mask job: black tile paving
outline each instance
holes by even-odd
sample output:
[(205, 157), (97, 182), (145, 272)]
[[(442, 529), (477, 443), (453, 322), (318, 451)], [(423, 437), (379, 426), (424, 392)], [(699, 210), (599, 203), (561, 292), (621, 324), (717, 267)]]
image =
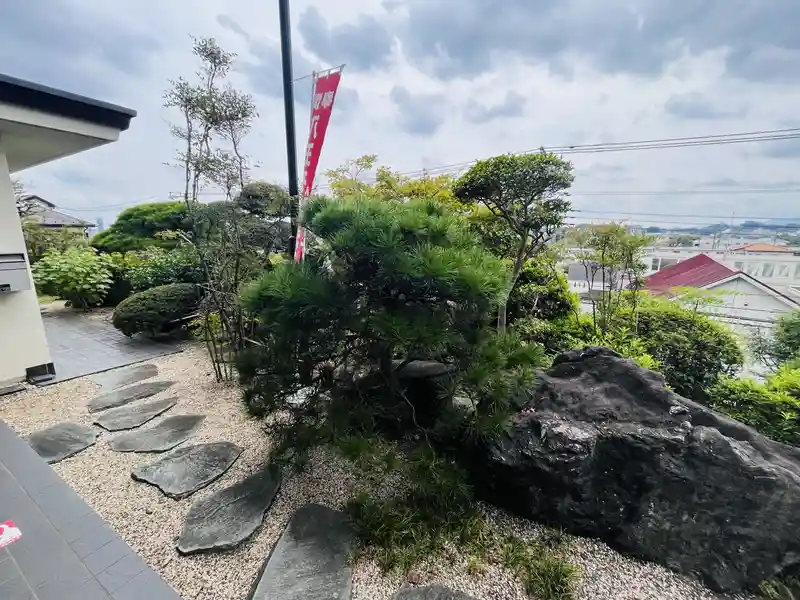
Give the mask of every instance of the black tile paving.
[(0, 521), (13, 520), (22, 533), (22, 538), (0, 551), (0, 600), (180, 600), (179, 596), (54, 472), (7, 424), (0, 420)]
[(51, 355), (56, 371), (56, 377), (39, 385), (50, 385), (63, 381), (116, 368), (178, 352), (177, 348), (170, 344), (139, 337), (128, 338), (114, 328), (111, 324), (100, 319), (90, 318), (86, 314), (59, 311), (42, 315)]

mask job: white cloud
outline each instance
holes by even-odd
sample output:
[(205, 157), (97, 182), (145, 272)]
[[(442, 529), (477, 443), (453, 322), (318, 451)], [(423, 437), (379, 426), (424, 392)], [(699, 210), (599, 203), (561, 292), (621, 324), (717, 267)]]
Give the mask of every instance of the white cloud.
[[(332, 4), (316, 0), (294, 1), (293, 10), (296, 72), (337, 63), (336, 35), (327, 36), (324, 45), (309, 43), (301, 37), (300, 17), (312, 6), (333, 32), (353, 32), (349, 25), (369, 22), (358, 15), (367, 14), (399, 37), (390, 43), (390, 55), (352, 58), (360, 47), (378, 53), (386, 49), (372, 29), (369, 48), (352, 39), (340, 51), (351, 57), (342, 84), (349, 101), (334, 112), (319, 172), (364, 153), (378, 153), (381, 162), (403, 172), (545, 146), (674, 137), (779, 128), (795, 120), (800, 91), (796, 78), (777, 79), (774, 69), (790, 65), (794, 48), (780, 48), (755, 33), (737, 55), (721, 36), (722, 24), (702, 43), (699, 27), (690, 32), (699, 52), (672, 44), (667, 55), (660, 43), (673, 38), (662, 32), (650, 42), (647, 37), (648, 16), (626, 14), (613, 31), (624, 36), (624, 25), (637, 28), (628, 43), (584, 40), (562, 45), (544, 61), (536, 58), (545, 46), (532, 44), (516, 55), (509, 44), (500, 60), (473, 62), (482, 43), (480, 30), (467, 26), (463, 45), (454, 43), (461, 24), (454, 15), (447, 35), (448, 53), (473, 43), (470, 53), (448, 60), (465, 67), (443, 79), (436, 78), (437, 69), (418, 61), (423, 48), (405, 35), (408, 20), (419, 26), (421, 0), (376, 3), (372, 0), (346, 0)], [(170, 78), (191, 75), (195, 68), (189, 36), (215, 36), (224, 47), (240, 54), (240, 66), (232, 76), (233, 84), (254, 94), (261, 115), (246, 148), (260, 165), (253, 176), (285, 182), (285, 151), (280, 74), (277, 62), (278, 25), (276, 4), (244, 0), (224, 6), (178, 0), (167, 3), (148, 1), (53, 0), (49, 12), (19, 2), (3, 12), (0, 26), (0, 53), (14, 52), (14, 75), (136, 108), (139, 114), (117, 144), (22, 173), (22, 177), (37, 193), (90, 219), (100, 216), (108, 223), (122, 206), (166, 197), (180, 188), (180, 172), (165, 166), (175, 152), (161, 98)], [(740, 194), (655, 196), (595, 195), (600, 192), (707, 188), (712, 181), (734, 181), (726, 189), (767, 187), (796, 179), (794, 161), (783, 158), (794, 149), (761, 144), (574, 156), (577, 173), (574, 200), (578, 208), (608, 211), (610, 216), (624, 212), (785, 217), (800, 215), (792, 194)], [(574, 0), (557, 16), (562, 26), (578, 35), (597, 12), (588, 2)], [(684, 119), (668, 112), (667, 104), (674, 98), (701, 99), (716, 111)], [(470, 119), (469, 106), (498, 107), (511, 95), (527, 100), (501, 119)], [(398, 112), (405, 107), (442, 124), (426, 136), (406, 132), (411, 113)], [(304, 149), (308, 80), (297, 84), (299, 151)], [(769, 76), (751, 77), (752, 65), (777, 56)], [(642, 61), (627, 59), (614, 68), (614, 59), (622, 50), (633, 51), (640, 44)], [(409, 103), (392, 102), (394, 87), (407, 90)], [(732, 18), (718, 2), (719, 13), (705, 17)], [(314, 57), (309, 48), (322, 48), (326, 56)], [(65, 22), (82, 25), (73, 31), (59, 26)], [(598, 45), (597, 59), (590, 57), (593, 42)], [(437, 100), (429, 109), (419, 99)], [(19, 32), (38, 31), (36, 38)], [(754, 23), (765, 23), (749, 12)], [(503, 31), (492, 29), (493, 40)]]

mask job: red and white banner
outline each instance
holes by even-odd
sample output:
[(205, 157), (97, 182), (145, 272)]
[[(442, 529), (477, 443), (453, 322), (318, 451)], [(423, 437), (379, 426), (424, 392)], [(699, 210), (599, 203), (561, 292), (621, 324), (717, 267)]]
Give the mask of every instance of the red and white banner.
[[(299, 212), (301, 216), (305, 202), (312, 194), (316, 172), (335, 100), (342, 73), (342, 67), (337, 67), (336, 69), (322, 74), (315, 73), (314, 77), (309, 137), (305, 155), (304, 168), (304, 183), (300, 201)], [(295, 262), (300, 262), (303, 258), (305, 247), (304, 233), (302, 223), (299, 222), (295, 250)]]

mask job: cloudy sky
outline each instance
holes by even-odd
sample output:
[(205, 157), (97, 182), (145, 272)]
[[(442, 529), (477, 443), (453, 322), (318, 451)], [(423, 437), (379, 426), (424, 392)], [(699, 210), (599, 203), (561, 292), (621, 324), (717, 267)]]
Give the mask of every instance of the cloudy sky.
[[(319, 171), (366, 153), (376, 153), (382, 163), (404, 172), (537, 148), (800, 127), (800, 2), (794, 0), (438, 0), (292, 0), (295, 77), (342, 63), (347, 63)], [(108, 224), (122, 207), (166, 197), (180, 188), (180, 173), (167, 165), (176, 152), (167, 125), (175, 116), (160, 106), (169, 79), (194, 72), (190, 35), (215, 37), (224, 48), (239, 54), (231, 82), (254, 95), (260, 116), (246, 148), (259, 165), (253, 175), (285, 184), (285, 156), (276, 1), (232, 0), (223, 3), (182, 0), (48, 0), (46, 10), (36, 2), (3, 2), (0, 8), (0, 71), (137, 109), (138, 116), (118, 143), (20, 174), (29, 189), (89, 220), (102, 216)], [(800, 217), (800, 139), (783, 141), (678, 149), (577, 155), (571, 158), (577, 170), (573, 201), (588, 216), (657, 224), (719, 221), (712, 217)], [(305, 146), (309, 84), (306, 79), (297, 86), (300, 153)], [(695, 219), (659, 216), (695, 214)]]

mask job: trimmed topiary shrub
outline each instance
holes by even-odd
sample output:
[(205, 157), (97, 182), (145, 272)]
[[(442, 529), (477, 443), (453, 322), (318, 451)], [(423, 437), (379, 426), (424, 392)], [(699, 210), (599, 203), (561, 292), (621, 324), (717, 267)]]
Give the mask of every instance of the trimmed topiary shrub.
[(167, 330), (177, 321), (186, 319), (197, 311), (201, 297), (200, 288), (194, 284), (176, 283), (156, 287), (132, 295), (120, 303), (114, 311), (112, 320), (114, 327), (129, 337), (139, 332), (154, 336)]

